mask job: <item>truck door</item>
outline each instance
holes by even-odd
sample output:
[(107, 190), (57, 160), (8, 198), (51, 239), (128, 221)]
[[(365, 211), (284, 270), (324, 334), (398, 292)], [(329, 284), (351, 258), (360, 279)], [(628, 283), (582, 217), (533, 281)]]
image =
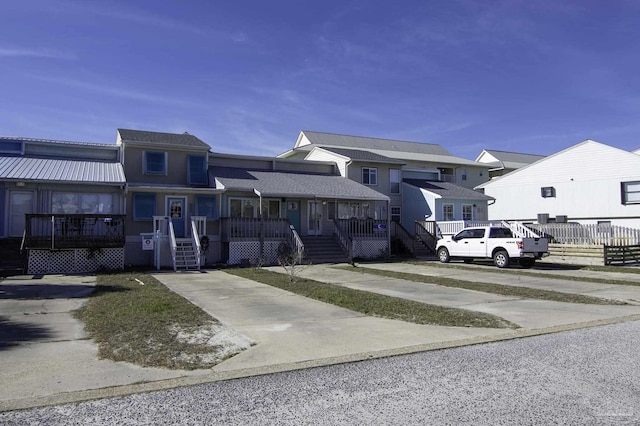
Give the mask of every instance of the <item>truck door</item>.
[(452, 239), (453, 244), (451, 246), (450, 255), (452, 256), (469, 257), (469, 245), (472, 238), (473, 234), (471, 229), (467, 229), (462, 231), (455, 235)]
[(471, 229), (472, 233), (471, 238), (470, 236), (468, 246), (469, 252), (469, 257), (478, 258), (487, 256), (487, 246), (485, 236), (485, 231), (487, 230), (480, 228), (482, 229)]

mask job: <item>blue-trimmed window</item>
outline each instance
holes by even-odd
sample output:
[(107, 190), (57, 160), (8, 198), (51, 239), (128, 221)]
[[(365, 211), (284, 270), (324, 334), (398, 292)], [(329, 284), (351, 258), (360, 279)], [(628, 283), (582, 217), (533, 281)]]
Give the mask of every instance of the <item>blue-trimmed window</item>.
[(156, 194), (152, 193), (133, 193), (133, 216), (134, 220), (152, 220), (154, 215), (156, 214)]
[(144, 151), (143, 164), (145, 174), (160, 175), (167, 175), (167, 152), (162, 152)]
[(188, 183), (191, 185), (208, 185), (207, 172), (207, 161), (206, 156), (194, 155), (188, 155)]
[(218, 218), (216, 198), (215, 196), (196, 196), (196, 216), (206, 216), (207, 219), (216, 219)]

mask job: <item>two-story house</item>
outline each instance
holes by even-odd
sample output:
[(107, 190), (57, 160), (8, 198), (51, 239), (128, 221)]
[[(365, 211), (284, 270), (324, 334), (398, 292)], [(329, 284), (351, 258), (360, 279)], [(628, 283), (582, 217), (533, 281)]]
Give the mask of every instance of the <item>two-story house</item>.
[[(119, 148), (112, 144), (81, 143), (40, 139), (1, 137), (0, 142), (0, 235), (2, 246), (16, 253), (22, 248), (28, 251), (28, 268), (31, 273), (75, 272), (95, 268), (122, 268), (124, 261), (124, 235), (122, 219), (125, 211), (124, 195), (126, 190), (126, 182)], [(3, 260), (10, 258), (10, 253), (3, 253)]]

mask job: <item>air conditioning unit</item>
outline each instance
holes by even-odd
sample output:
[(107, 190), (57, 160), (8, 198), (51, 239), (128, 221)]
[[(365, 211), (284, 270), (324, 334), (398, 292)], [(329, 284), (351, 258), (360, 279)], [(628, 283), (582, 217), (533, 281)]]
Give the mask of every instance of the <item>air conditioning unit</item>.
[(556, 223), (567, 223), (567, 215), (556, 215)]
[(549, 221), (549, 214), (547, 213), (541, 213), (537, 214), (537, 222), (540, 224), (547, 224)]

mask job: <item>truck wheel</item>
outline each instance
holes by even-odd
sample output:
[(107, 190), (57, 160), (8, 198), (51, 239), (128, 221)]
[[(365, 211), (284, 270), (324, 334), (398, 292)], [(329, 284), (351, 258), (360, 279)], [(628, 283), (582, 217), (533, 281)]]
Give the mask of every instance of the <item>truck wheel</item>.
[(493, 258), (495, 265), (499, 268), (504, 268), (508, 266), (509, 264), (509, 256), (507, 252), (503, 250), (498, 250), (500, 251), (495, 252), (493, 256)]
[(535, 259), (531, 258), (521, 258), (519, 261), (520, 266), (524, 268), (531, 268), (535, 263)]
[(448, 263), (450, 260), (450, 256), (448, 251), (447, 248), (443, 247), (441, 247), (440, 249), (439, 247), (437, 254), (440, 261), (440, 262), (444, 263)]

